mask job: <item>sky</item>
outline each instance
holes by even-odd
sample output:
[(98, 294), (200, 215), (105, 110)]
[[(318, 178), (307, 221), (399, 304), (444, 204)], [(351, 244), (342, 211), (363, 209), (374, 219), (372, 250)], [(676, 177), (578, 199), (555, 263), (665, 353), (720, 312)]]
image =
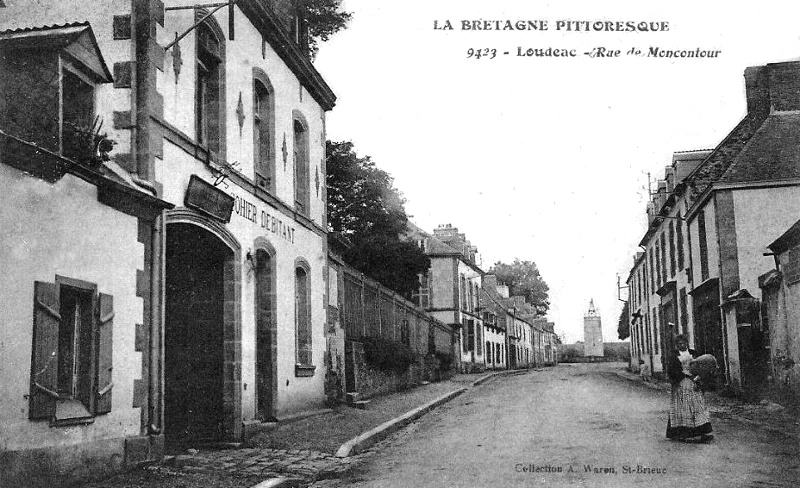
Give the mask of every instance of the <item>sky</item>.
[[(583, 339), (583, 316), (592, 298), (602, 315), (604, 341), (617, 341), (617, 324), (627, 290), (617, 290), (617, 275), (625, 281), (646, 226), (645, 206), (648, 199), (648, 182), (661, 178), (675, 151), (714, 148), (746, 114), (743, 74), (745, 67), (800, 59), (800, 2), (787, 0), (735, 3), (716, 0), (659, 2), (566, 0), (550, 2), (523, 0), (409, 0), (402, 2), (345, 0), (342, 7), (354, 15), (349, 26), (322, 45), (314, 64), (339, 98), (327, 121), (327, 138), (336, 141), (351, 140), (360, 156), (370, 155), (379, 167), (390, 173), (407, 200), (406, 209), (416, 224), (429, 232), (441, 224), (452, 224), (478, 247), (484, 271), (497, 261), (510, 262), (515, 258), (534, 261), (551, 290), (549, 318), (568, 343)], [(557, 21), (668, 23), (668, 30), (655, 32), (566, 31)], [(463, 20), (498, 20), (548, 22), (545, 30), (462, 30)], [(659, 58), (645, 55), (652, 49), (721, 51), (716, 58)], [(519, 49), (575, 49), (576, 57), (518, 56)], [(595, 48), (621, 52), (618, 57), (584, 56)], [(489, 56), (468, 57), (469, 50), (488, 50)], [(449, 20), (453, 30), (434, 29)]]

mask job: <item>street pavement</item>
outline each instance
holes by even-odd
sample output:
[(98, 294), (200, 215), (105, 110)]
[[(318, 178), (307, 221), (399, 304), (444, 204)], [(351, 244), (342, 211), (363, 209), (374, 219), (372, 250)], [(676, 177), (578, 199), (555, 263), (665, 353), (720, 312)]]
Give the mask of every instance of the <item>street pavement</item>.
[(315, 488), (347, 486), (375, 487), (440, 486), (456, 487), (550, 486), (625, 487), (629, 486), (676, 487), (800, 487), (800, 446), (795, 435), (797, 425), (787, 426), (785, 434), (732, 414), (729, 408), (712, 403), (712, 421), (716, 438), (708, 444), (690, 444), (667, 441), (664, 435), (670, 393), (626, 378), (618, 364), (562, 364), (555, 368), (490, 380), (429, 414), (374, 448), (372, 454), (358, 459), (340, 479), (317, 481)]

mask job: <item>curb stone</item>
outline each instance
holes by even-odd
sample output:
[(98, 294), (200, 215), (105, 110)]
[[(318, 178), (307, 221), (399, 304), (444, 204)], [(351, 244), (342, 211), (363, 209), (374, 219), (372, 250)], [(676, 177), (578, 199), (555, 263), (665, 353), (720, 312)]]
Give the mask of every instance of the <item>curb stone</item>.
[(613, 372), (618, 376), (629, 381), (638, 383), (649, 388), (662, 391), (669, 391), (670, 387), (656, 383), (652, 382), (645, 382), (640, 380), (640, 378), (636, 377), (629, 376), (628, 374), (620, 372)]
[(520, 375), (525, 374), (531, 371), (536, 371), (533, 369), (519, 369), (515, 370), (510, 370), (490, 373), (483, 376), (472, 382), (471, 385), (472, 387), (477, 386), (495, 377), (500, 376), (505, 376)]
[(371, 430), (361, 434), (343, 444), (337, 451), (335, 455), (339, 458), (345, 458), (353, 454), (357, 454), (378, 441), (386, 437), (393, 432), (415, 420), (436, 407), (451, 400), (467, 391), (467, 388), (461, 388), (414, 409), (398, 417), (388, 421)]
[(253, 488), (289, 488), (296, 487), (300, 486), (303, 481), (297, 478), (276, 477), (274, 478), (270, 478), (250, 487)]

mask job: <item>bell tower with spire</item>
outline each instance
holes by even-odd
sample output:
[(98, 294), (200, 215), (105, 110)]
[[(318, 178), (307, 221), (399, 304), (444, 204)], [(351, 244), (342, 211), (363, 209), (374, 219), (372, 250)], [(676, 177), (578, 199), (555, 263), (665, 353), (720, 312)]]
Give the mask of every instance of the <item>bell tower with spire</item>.
[(601, 318), (591, 298), (588, 310), (584, 316), (584, 357), (595, 356), (600, 357), (604, 356), (604, 349), (602, 335)]

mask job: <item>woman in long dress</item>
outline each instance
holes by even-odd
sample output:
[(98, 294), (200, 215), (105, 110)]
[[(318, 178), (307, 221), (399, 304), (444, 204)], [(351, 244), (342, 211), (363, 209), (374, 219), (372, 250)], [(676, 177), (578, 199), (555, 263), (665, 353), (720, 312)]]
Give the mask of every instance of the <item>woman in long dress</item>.
[(688, 341), (685, 335), (678, 335), (675, 340), (676, 350), (670, 355), (667, 372), (672, 384), (671, 400), (666, 435), (669, 439), (681, 441), (688, 441), (698, 438), (702, 443), (713, 439), (710, 417), (703, 393), (698, 385), (699, 377), (692, 374), (689, 366), (696, 353), (688, 348)]

